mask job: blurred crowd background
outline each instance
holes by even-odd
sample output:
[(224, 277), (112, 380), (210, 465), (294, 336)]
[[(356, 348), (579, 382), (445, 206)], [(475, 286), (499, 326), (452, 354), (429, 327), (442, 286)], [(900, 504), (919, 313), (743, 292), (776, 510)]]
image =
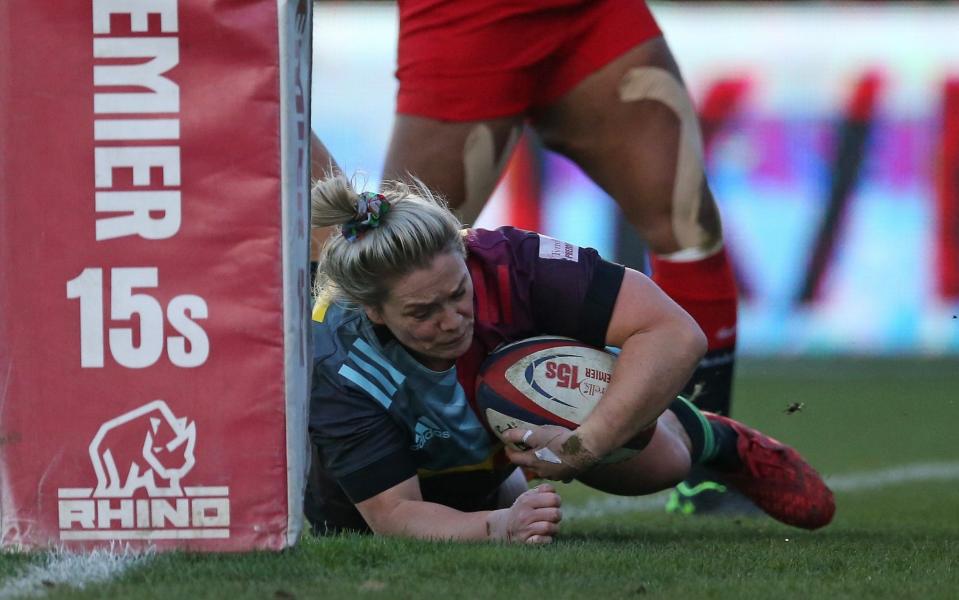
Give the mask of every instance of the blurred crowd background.
[[(959, 5), (952, 2), (659, 2), (650, 4), (677, 58), (702, 120), (710, 182), (723, 214), (727, 239), (741, 290), (739, 346), (744, 355), (959, 355), (959, 28)], [(393, 2), (319, 2), (314, 7), (313, 127), (348, 173), (364, 172), (369, 188), (376, 187), (392, 125), (397, 14)], [(516, 224), (597, 249), (620, 262), (643, 267), (642, 244), (621, 226), (616, 205), (564, 159), (543, 151), (533, 136), (527, 135), (478, 226)]]

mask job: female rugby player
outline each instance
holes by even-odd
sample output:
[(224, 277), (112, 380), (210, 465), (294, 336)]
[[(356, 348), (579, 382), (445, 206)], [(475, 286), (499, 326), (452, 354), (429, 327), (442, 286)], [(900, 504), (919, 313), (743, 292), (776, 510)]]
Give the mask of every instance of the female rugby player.
[[(314, 353), (310, 429), (320, 460), (311, 483), (313, 498), (307, 514), (317, 530), (359, 529), (382, 534), (438, 539), (551, 542), (561, 519), (560, 498), (548, 483), (528, 491), (519, 464), (547, 479), (577, 479), (588, 485), (614, 494), (641, 495), (664, 489), (682, 480), (694, 463), (718, 470), (767, 513), (785, 523), (811, 529), (828, 524), (834, 512), (832, 494), (815, 471), (792, 449), (729, 418), (702, 412), (677, 394), (707, 348), (705, 338), (693, 319), (643, 274), (603, 260), (593, 249), (580, 248), (531, 232), (509, 228), (464, 230), (445, 203), (420, 184), (387, 183), (382, 194), (356, 193), (341, 174), (316, 183), (311, 194), (313, 226), (340, 226), (321, 251), (313, 329)], [(554, 426), (508, 432), (511, 442), (526, 444), (508, 449), (484, 428), (470, 403), (481, 360), (500, 344), (543, 334), (573, 337), (593, 345), (622, 348), (606, 393), (589, 417), (574, 431)], [(627, 461), (597, 465), (603, 457), (639, 435), (649, 440), (646, 447)], [(542, 461), (535, 452), (549, 448), (559, 462)]]

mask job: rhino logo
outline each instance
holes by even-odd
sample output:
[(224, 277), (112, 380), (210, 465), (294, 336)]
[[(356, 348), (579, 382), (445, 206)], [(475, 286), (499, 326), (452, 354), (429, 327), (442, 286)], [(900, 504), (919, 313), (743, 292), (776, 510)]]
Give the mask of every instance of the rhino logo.
[(183, 496), (180, 481), (195, 465), (194, 451), (196, 431), (194, 422), (187, 422), (187, 418), (177, 418), (163, 400), (156, 400), (108, 421), (101, 426), (89, 447), (89, 453), (97, 478), (95, 497), (114, 498), (132, 497), (135, 491), (143, 487), (151, 497)]

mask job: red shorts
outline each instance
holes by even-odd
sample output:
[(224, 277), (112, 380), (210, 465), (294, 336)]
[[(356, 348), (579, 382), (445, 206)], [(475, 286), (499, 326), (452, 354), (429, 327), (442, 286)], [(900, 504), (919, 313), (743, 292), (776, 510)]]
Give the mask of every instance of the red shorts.
[(451, 121), (469, 121), (524, 114), (532, 109), (552, 103), (589, 75), (630, 49), (662, 33), (643, 0), (399, 0), (400, 23), (397, 77), (399, 81), (397, 112)]

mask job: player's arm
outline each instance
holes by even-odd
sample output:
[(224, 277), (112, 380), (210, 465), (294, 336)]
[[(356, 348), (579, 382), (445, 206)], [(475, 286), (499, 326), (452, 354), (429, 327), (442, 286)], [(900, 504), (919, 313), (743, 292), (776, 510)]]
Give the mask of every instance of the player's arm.
[(444, 505), (423, 501), (417, 476), (413, 476), (355, 505), (371, 529), (378, 535), (399, 536), (427, 539), (472, 541), (483, 540), (535, 543), (549, 543), (558, 531), (558, 523), (561, 517), (559, 497), (551, 486), (544, 484), (521, 495), (511, 508), (491, 511), (462, 512)]
[(692, 317), (643, 274), (627, 268), (616, 299), (606, 336), (606, 344), (621, 348), (607, 391), (596, 407), (576, 431), (583, 447), (600, 457), (620, 447), (653, 422), (663, 413), (688, 380), (706, 350), (706, 338)]
[(311, 177), (314, 181), (323, 179), (340, 171), (339, 167), (329, 151), (312, 129), (310, 134), (311, 156)]
[[(542, 476), (554, 479), (569, 479), (582, 472), (611, 451), (621, 447), (639, 432), (653, 423), (683, 387), (706, 350), (705, 336), (692, 318), (645, 275), (630, 269), (613, 271), (610, 263), (601, 262), (596, 265), (584, 304), (590, 307), (573, 321), (588, 322), (592, 315), (603, 314), (609, 317), (590, 324), (590, 328), (605, 327), (605, 338), (590, 339), (587, 331), (570, 332), (586, 341), (620, 347), (621, 353), (614, 367), (610, 383), (603, 397), (589, 416), (574, 432), (558, 427), (540, 427), (525, 442), (526, 446), (537, 449), (547, 446), (561, 459), (562, 463), (549, 463), (531, 451), (506, 450), (513, 463), (534, 469)], [(506, 434), (504, 439), (514, 443), (521, 442), (525, 431), (517, 430)]]
[[(471, 513), (464, 513), (439, 504), (424, 501), (416, 472), (416, 465), (409, 449), (409, 435), (378, 402), (368, 396), (365, 388), (339, 380), (338, 369), (321, 362), (314, 368), (311, 404), (311, 436), (319, 452), (322, 466), (355, 506), (371, 529), (377, 534), (428, 539), (481, 540), (485, 539), (545, 543), (551, 541), (561, 516), (559, 512), (560, 498), (550, 486), (542, 486), (520, 495), (510, 509)], [(326, 350), (324, 336), (316, 336), (314, 343), (318, 353)]]
[[(312, 181), (324, 179), (341, 171), (332, 155), (312, 129), (310, 133), (311, 155), (311, 177)], [(319, 259), (320, 250), (326, 240), (332, 234), (332, 228), (326, 227), (311, 227), (311, 244), (310, 259), (313, 264), (311, 272), (316, 273), (316, 263)]]

